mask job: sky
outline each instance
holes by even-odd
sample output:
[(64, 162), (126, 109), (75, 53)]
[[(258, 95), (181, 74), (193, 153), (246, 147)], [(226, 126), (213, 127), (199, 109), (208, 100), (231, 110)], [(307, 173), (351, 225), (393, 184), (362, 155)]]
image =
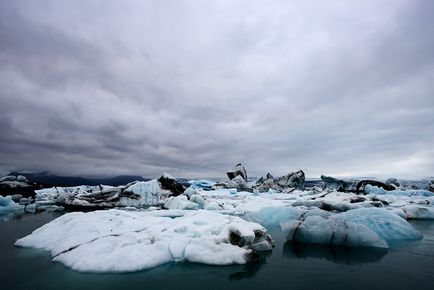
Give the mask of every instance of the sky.
[(299, 1), (113, 1), (107, 0), (15, 1), (1, 0), (0, 9), (0, 174), (13, 170), (35, 172), (45, 171), (61, 175), (102, 176), (130, 174), (154, 177), (166, 171), (177, 177), (225, 177), (225, 171), (241, 161), (250, 176), (261, 176), (268, 172), (279, 176), (302, 168), (309, 178), (324, 174), (338, 176), (419, 177), (434, 176), (434, 2), (421, 0)]

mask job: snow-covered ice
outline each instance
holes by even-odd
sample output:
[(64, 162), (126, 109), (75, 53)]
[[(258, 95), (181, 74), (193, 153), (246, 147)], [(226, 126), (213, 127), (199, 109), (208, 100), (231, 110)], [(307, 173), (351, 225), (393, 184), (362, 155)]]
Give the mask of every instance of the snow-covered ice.
[(177, 218), (159, 216), (159, 212), (171, 212), (169, 211), (149, 211), (135, 212), (114, 209), (86, 213), (76, 212), (65, 214), (36, 230), (31, 234), (17, 241), (16, 245), (22, 247), (30, 247), (50, 251), (54, 261), (60, 262), (74, 270), (86, 272), (125, 272), (136, 271), (151, 268), (165, 263), (187, 261), (216, 265), (243, 264), (255, 258), (253, 250), (269, 250), (272, 246), (272, 240), (261, 225), (246, 221), (240, 218), (202, 210), (188, 212)]

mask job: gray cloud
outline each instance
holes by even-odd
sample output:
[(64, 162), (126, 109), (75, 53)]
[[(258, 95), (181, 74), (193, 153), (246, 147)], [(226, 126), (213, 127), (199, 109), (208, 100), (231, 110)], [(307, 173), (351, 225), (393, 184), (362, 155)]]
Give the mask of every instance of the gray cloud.
[(330, 1), (323, 3), (316, 1), (219, 1), (213, 2), (187, 1), (61, 1), (0, 1), (0, 170), (50, 171), (61, 174), (88, 175), (137, 174), (153, 177), (166, 170), (177, 176), (199, 176), (222, 177), (227, 168), (238, 162), (245, 163), (250, 174), (258, 176), (270, 171), (275, 174), (282, 174), (302, 168), (312, 177), (322, 174), (415, 177), (434, 175), (434, 65), (433, 4), (428, 1)]

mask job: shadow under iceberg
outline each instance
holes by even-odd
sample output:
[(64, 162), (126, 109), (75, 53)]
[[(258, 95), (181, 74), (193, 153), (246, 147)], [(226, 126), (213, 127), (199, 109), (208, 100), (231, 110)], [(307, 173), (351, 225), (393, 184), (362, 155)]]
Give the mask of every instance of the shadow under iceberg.
[(319, 259), (323, 259), (334, 263), (352, 265), (370, 263), (375, 263), (379, 261), (388, 253), (387, 249), (380, 248), (358, 247), (346, 247), (304, 243), (288, 241), (284, 245), (282, 255), (283, 258), (291, 258), (306, 259), (310, 258)]

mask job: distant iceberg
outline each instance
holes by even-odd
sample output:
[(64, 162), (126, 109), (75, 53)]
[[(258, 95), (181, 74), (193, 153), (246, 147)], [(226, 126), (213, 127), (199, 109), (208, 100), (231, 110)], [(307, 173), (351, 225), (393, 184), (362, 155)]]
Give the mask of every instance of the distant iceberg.
[(11, 196), (5, 196), (7, 197), (0, 196), (0, 214), (3, 213), (18, 211), (23, 211), (25, 207), (26, 206), (22, 205), (18, 204), (13, 201)]
[(178, 183), (173, 177), (165, 172), (159, 179), (155, 179), (148, 181), (136, 181), (123, 186), (105, 186), (107, 185), (92, 186), (58, 187), (36, 190), (36, 200), (49, 200), (62, 205), (77, 207), (99, 207), (104, 208), (133, 206), (137, 207), (161, 205), (165, 203), (169, 196), (177, 196), (181, 194), (185, 191), (185, 187)]

